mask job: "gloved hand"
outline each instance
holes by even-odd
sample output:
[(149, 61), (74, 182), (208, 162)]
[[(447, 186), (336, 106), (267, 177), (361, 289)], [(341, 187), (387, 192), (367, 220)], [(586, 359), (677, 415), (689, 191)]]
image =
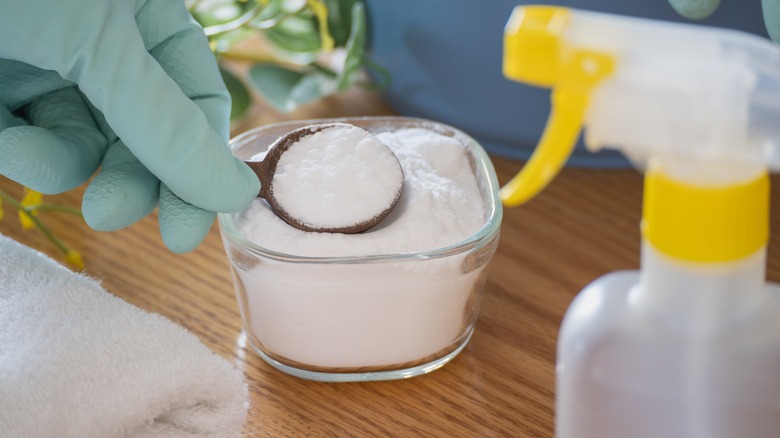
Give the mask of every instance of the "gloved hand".
[(49, 194), (63, 192), (83, 183), (101, 166), (101, 170), (87, 188), (83, 201), (83, 214), (88, 225), (99, 230), (115, 230), (129, 225), (151, 212), (159, 202), (159, 222), (163, 240), (170, 249), (179, 253), (191, 250), (201, 242), (213, 222), (215, 212), (229, 212), (243, 209), (259, 192), (259, 181), (251, 170), (228, 152), (230, 99), (201, 28), (191, 19), (181, 0), (28, 0), (4, 2), (0, 16), (0, 173), (35, 190)]
[[(697, 20), (705, 18), (712, 14), (720, 4), (720, 0), (669, 0), (669, 2), (676, 11), (681, 15), (687, 18)], [(769, 35), (773, 41), (780, 42), (780, 0), (761, 0), (765, 24)]]

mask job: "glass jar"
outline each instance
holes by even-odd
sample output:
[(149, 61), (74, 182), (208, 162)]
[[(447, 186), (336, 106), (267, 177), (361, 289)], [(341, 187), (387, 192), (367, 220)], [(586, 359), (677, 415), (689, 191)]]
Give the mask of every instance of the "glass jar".
[(362, 118), (296, 121), (264, 126), (246, 132), (231, 141), (231, 150), (243, 161), (265, 150), (278, 138), (297, 128), (318, 123), (345, 122), (374, 133), (412, 127), (423, 127), (458, 140), (464, 147), (479, 188), (483, 203), (474, 207), (483, 210), (484, 224), (476, 233), (452, 245), (427, 251), (343, 257), (315, 257), (281, 253), (251, 242), (237, 230), (242, 213), (219, 214), (219, 223), (223, 241), (229, 261), (245, 332), (253, 347), (266, 362), (287, 373), (307, 379), (323, 381), (356, 381), (400, 379), (427, 373), (445, 365), (464, 348), (473, 333), (486, 281), (487, 267), (497, 247), (502, 211), (495, 172), (487, 155), (480, 145), (461, 131), (445, 125), (420, 119), (400, 117), (370, 117)]

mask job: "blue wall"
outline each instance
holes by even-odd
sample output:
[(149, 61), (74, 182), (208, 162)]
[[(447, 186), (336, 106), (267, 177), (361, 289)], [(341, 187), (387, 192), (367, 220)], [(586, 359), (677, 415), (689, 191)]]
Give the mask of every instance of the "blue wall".
[[(391, 71), (393, 82), (386, 94), (387, 102), (401, 114), (432, 119), (453, 125), (473, 136), (494, 154), (523, 159), (528, 157), (543, 130), (549, 110), (549, 92), (509, 81), (501, 74), (503, 30), (514, 6), (522, 3), (509, 0), (367, 0), (370, 35), (371, 57)], [(642, 17), (684, 22), (664, 0), (591, 0), (563, 1), (556, 2), (536, 2), (532, 4), (549, 4)], [(749, 31), (766, 37), (761, 12), (761, 0), (722, 0), (720, 8), (710, 17), (700, 23)], [(627, 162), (618, 154), (610, 151), (595, 155), (584, 151), (581, 143), (569, 164), (591, 166), (623, 166)]]

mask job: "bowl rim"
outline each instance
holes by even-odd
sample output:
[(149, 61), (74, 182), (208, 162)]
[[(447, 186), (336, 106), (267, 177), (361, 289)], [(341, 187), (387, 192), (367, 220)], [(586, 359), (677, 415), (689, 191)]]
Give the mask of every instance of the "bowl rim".
[(482, 248), (492, 242), (499, 232), (503, 211), (498, 192), (499, 187), (495, 170), (485, 149), (472, 137), (460, 130), (444, 123), (421, 118), (400, 116), (363, 116), (361, 117), (350, 117), (296, 120), (269, 124), (252, 128), (238, 135), (230, 140), (230, 148), (232, 153), (251, 137), (261, 131), (288, 126), (292, 129), (308, 125), (326, 123), (376, 122), (399, 123), (411, 126), (424, 126), (451, 133), (463, 143), (475, 159), (475, 165), (485, 177), (483, 182), (485, 186), (480, 192), (489, 194), (489, 198), (485, 200), (488, 214), (481, 228), (469, 237), (454, 244), (429, 250), (382, 254), (349, 256), (309, 256), (290, 254), (269, 249), (255, 243), (244, 237), (238, 230), (233, 218), (236, 213), (218, 213), (217, 218), (222, 238), (257, 256), (293, 263), (374, 263), (414, 259), (419, 260), (434, 259), (464, 253), (470, 250)]

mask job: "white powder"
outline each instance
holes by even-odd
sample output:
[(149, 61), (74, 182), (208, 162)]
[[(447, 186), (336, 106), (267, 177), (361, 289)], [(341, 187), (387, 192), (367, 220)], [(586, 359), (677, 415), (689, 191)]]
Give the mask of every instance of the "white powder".
[(415, 128), (377, 134), (378, 139), (389, 146), (400, 162), (404, 173), (404, 191), (396, 208), (380, 225), (364, 233), (354, 235), (304, 232), (289, 225), (275, 215), (263, 200), (254, 200), (239, 221), (239, 231), (252, 242), (271, 250), (299, 256), (352, 256), (427, 251), (455, 244), (476, 233), (485, 222), (483, 201), (464, 146), (456, 139), (438, 134), (429, 130)]
[[(304, 368), (374, 367), (389, 366), (442, 357), (466, 340), (472, 329), (482, 291), (478, 284), (484, 265), (464, 269), (466, 254), (459, 254), (431, 259), (412, 257), (377, 263), (333, 264), (296, 263), (268, 258), (236, 268), (243, 318), (256, 346), (281, 362)], [(456, 244), (475, 234), (486, 223), (484, 203), (465, 148), (457, 139), (440, 135), (429, 130), (414, 128), (378, 134), (379, 139), (391, 148), (401, 163), (405, 177), (404, 191), (399, 204), (391, 215), (377, 227), (365, 233), (353, 235), (303, 232), (290, 226), (273, 214), (263, 201), (257, 199), (239, 218), (239, 231), (250, 240), (269, 250), (300, 256), (351, 256), (424, 252)]]
[(286, 212), (296, 219), (314, 228), (332, 228), (345, 227), (367, 222), (379, 216), (392, 205), (403, 183), (403, 175), (399, 162), (388, 147), (367, 131), (348, 124), (335, 124), (312, 134), (303, 136), (280, 156), (273, 178), (273, 196)]

